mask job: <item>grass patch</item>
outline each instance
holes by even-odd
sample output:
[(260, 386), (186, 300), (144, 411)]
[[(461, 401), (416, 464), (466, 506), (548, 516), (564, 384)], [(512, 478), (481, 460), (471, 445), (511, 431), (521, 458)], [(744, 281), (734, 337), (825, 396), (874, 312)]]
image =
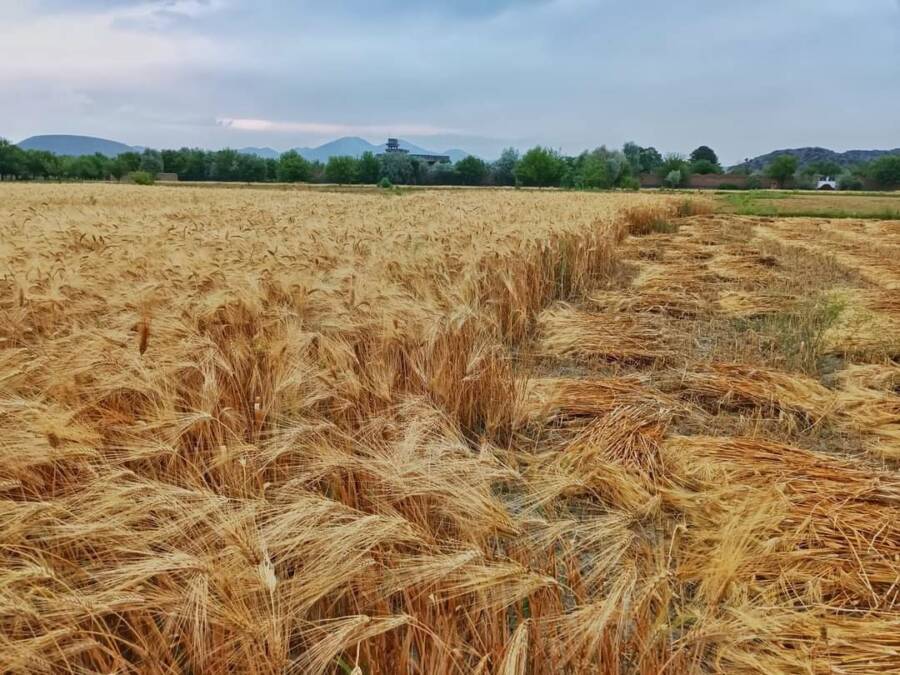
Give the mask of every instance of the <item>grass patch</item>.
[(823, 293), (811, 300), (797, 304), (790, 310), (757, 317), (736, 320), (736, 325), (741, 332), (751, 331), (760, 335), (771, 353), (773, 360), (792, 370), (813, 374), (819, 374), (821, 361), (826, 351), (826, 334), (836, 323), (845, 309), (845, 301), (832, 294)]
[(753, 191), (742, 193), (717, 193), (720, 211), (737, 215), (769, 217), (802, 217), (840, 219), (857, 219), (900, 220), (900, 209), (894, 206), (895, 197), (888, 195), (868, 193), (831, 193), (759, 191)]

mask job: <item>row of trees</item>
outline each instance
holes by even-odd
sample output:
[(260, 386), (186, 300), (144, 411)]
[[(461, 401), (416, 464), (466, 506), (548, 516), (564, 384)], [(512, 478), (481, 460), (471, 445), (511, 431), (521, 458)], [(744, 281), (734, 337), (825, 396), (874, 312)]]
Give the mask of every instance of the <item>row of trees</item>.
[(504, 150), (499, 159), (489, 163), (471, 155), (453, 164), (429, 164), (402, 153), (379, 155), (365, 153), (360, 157), (332, 157), (326, 163), (310, 162), (294, 151), (285, 152), (277, 159), (266, 159), (228, 149), (214, 151), (186, 148), (159, 151), (127, 152), (112, 159), (100, 154), (76, 157), (59, 156), (44, 151), (24, 150), (0, 138), (0, 177), (27, 180), (43, 179), (84, 180), (117, 179), (139, 171), (154, 176), (160, 173), (174, 173), (185, 181), (297, 182), (418, 184), (423, 185), (492, 185), (557, 186), (577, 188), (637, 188), (639, 173), (681, 170), (676, 184), (686, 183), (690, 170), (703, 170), (702, 161), (721, 171), (714, 153), (688, 161), (674, 155), (664, 157), (654, 148), (643, 148), (630, 142), (620, 151), (602, 147), (573, 156), (566, 156), (551, 148), (535, 147), (520, 156), (514, 148)]
[(846, 167), (832, 161), (811, 162), (801, 167), (796, 157), (789, 155), (779, 155), (765, 168), (765, 174), (783, 187), (814, 188), (819, 177), (826, 176), (835, 178), (840, 190), (862, 190), (867, 184), (878, 188), (891, 189), (900, 187), (900, 155), (885, 155), (865, 164)]
[[(556, 150), (538, 146), (521, 155), (512, 148), (504, 150), (499, 159), (489, 163), (471, 155), (453, 164), (428, 164), (402, 153), (378, 155), (368, 152), (359, 157), (332, 157), (326, 163), (309, 161), (294, 151), (285, 152), (277, 159), (267, 159), (229, 149), (214, 151), (186, 148), (175, 150), (128, 152), (112, 158), (99, 154), (78, 157), (58, 156), (49, 152), (22, 149), (0, 138), (0, 179), (105, 180), (141, 172), (151, 177), (163, 172), (172, 173), (187, 181), (298, 182), (422, 185), (514, 185), (595, 189), (638, 188), (640, 174), (655, 173), (666, 187), (675, 188), (689, 186), (692, 174), (724, 173), (715, 151), (707, 146), (700, 146), (687, 157), (676, 154), (663, 155), (655, 148), (626, 143), (621, 150), (611, 150), (603, 146), (576, 156), (566, 156)], [(837, 176), (841, 189), (859, 189), (866, 183), (885, 188), (900, 187), (900, 155), (885, 156), (868, 164), (848, 169), (833, 162), (820, 162), (798, 167), (796, 157), (783, 155), (776, 158), (763, 173), (784, 186), (813, 187), (819, 175)]]

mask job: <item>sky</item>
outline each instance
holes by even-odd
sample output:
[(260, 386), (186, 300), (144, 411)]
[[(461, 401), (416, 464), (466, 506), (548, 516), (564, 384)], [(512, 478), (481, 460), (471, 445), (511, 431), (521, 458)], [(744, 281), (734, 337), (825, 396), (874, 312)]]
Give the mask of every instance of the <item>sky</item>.
[(900, 0), (664, 0), (445, 0), (438, 2), (403, 0), (0, 0), (0, 136), (14, 141), (44, 133), (86, 134), (152, 147), (226, 147), (267, 146), (282, 150), (351, 135), (381, 143), (389, 135), (402, 137), (436, 151), (457, 147), (491, 159), (504, 147), (550, 146), (568, 153), (630, 141), (684, 154), (701, 144), (711, 145), (728, 164), (778, 148), (819, 145), (839, 150), (900, 147)]

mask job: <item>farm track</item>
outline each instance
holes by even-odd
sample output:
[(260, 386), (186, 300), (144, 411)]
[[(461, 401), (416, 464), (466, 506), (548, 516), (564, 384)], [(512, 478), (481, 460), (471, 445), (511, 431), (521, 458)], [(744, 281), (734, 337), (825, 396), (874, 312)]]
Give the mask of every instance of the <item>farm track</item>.
[(402, 195), (23, 185), (0, 189), (0, 368), (0, 670), (15, 672), (80, 672), (419, 673), (896, 672), (900, 667), (900, 323), (900, 222), (736, 217), (661, 196), (467, 191)]

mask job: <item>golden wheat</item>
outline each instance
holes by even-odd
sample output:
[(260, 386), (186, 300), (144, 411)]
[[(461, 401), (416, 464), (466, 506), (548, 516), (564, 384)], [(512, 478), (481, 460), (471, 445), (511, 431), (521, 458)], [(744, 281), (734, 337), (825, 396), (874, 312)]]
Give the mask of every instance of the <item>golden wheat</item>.
[[(516, 191), (341, 192), (3, 184), (0, 213), (0, 583), (0, 670), (13, 672), (541, 674), (599, 672), (886, 672), (900, 668), (900, 479), (895, 468), (858, 456), (746, 436), (688, 435), (686, 429), (751, 409), (801, 416), (814, 426), (853, 427), (871, 439), (874, 454), (889, 462), (896, 439), (894, 364), (856, 364), (834, 392), (817, 380), (763, 365), (708, 361), (689, 341), (716, 314), (715, 299), (739, 291), (761, 263), (773, 280), (789, 272), (733, 238), (743, 229), (668, 196)], [(626, 234), (665, 230), (625, 242)]]

